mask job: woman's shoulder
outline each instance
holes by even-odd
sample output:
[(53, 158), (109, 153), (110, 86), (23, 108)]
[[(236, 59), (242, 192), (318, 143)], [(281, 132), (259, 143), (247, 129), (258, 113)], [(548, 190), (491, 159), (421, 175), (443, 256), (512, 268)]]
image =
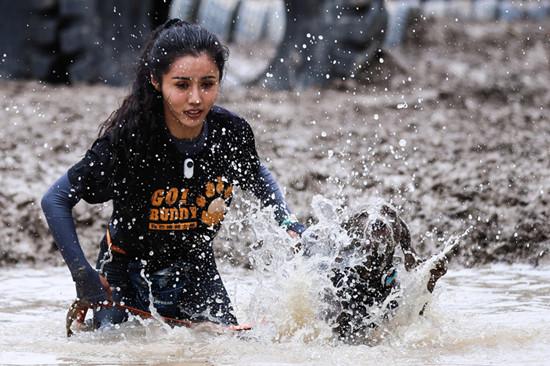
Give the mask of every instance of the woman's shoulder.
[[(90, 150), (110, 155), (113, 157), (122, 158), (127, 154), (129, 149), (134, 151), (135, 155), (140, 152), (140, 147), (146, 146), (145, 142), (136, 138), (130, 138), (127, 132), (118, 129), (109, 129), (111, 130), (104, 131), (93, 141)], [(157, 138), (159, 134), (153, 133), (148, 136), (150, 139)], [(142, 141), (144, 143), (135, 143), (138, 141)], [(135, 134), (131, 134), (131, 136), (135, 136)]]
[(123, 158), (125, 149), (124, 144), (116, 142), (115, 138), (112, 131), (108, 131), (105, 133), (103, 133), (94, 140), (91, 145), (86, 152), (86, 155), (102, 161), (106, 163), (113, 164)]
[(90, 139), (89, 146), (88, 144), (85, 150), (86, 154), (93, 154), (100, 155), (111, 154), (113, 150), (112, 140), (109, 135), (105, 134), (98, 136), (94, 140)]
[(250, 130), (250, 126), (248, 122), (242, 117), (229, 110), (216, 105), (212, 107), (212, 108), (209, 114), (209, 118), (216, 126), (220, 126), (225, 129), (232, 132), (239, 132), (246, 131)]

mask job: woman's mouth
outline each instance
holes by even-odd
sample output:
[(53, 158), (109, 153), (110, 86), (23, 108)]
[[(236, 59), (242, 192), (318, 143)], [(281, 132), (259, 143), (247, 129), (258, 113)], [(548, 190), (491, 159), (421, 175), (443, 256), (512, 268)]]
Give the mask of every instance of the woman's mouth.
[(191, 109), (193, 110), (184, 111), (184, 114), (190, 118), (192, 119), (196, 119), (200, 117), (202, 113), (202, 110), (198, 109)]

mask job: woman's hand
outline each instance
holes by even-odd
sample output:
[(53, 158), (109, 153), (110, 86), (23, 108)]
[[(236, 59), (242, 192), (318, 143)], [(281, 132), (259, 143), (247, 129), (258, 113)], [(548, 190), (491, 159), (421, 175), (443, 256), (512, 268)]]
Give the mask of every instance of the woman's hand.
[(77, 296), (80, 303), (84, 306), (90, 306), (106, 301), (112, 301), (112, 292), (109, 284), (106, 278), (98, 273), (95, 269), (89, 267), (79, 271), (75, 277), (75, 281)]
[(292, 230), (287, 230), (288, 235), (292, 238), (295, 239), (300, 238), (300, 234)]
[(112, 291), (107, 279), (102, 275), (93, 270), (94, 273), (89, 273), (89, 276), (92, 282), (97, 282), (93, 278), (98, 278), (100, 292), (99, 295), (88, 296), (89, 289), (99, 288), (98, 287), (97, 283), (87, 284), (80, 278), (76, 279), (77, 298), (70, 307), (66, 316), (66, 327), (67, 337), (70, 337), (73, 333), (71, 326), (75, 320), (77, 329), (82, 330), (86, 329), (85, 320), (88, 310), (95, 305), (103, 302), (106, 300), (112, 303)]
[[(295, 241), (293, 245), (291, 247), (292, 254), (296, 255), (297, 254), (302, 250), (302, 245), (301, 241)], [(300, 239), (301, 237), (302, 236), (298, 233), (292, 230), (287, 230), (287, 234), (293, 239)]]

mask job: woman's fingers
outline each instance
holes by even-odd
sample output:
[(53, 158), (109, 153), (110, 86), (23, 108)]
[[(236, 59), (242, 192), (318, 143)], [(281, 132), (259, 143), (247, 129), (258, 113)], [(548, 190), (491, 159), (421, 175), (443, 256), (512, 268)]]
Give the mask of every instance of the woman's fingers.
[(85, 322), (85, 318), (88, 310), (90, 308), (86, 307), (80, 307), (79, 309), (78, 307), (76, 318), (77, 323), (81, 324)]
[(295, 239), (300, 237), (300, 234), (292, 230), (287, 230), (288, 235)]
[(66, 316), (66, 327), (67, 337), (70, 337), (73, 333), (71, 327), (74, 321), (76, 321), (76, 327), (79, 329), (83, 327), (85, 322), (85, 318), (89, 308), (89, 304), (79, 300), (75, 300), (70, 307)]

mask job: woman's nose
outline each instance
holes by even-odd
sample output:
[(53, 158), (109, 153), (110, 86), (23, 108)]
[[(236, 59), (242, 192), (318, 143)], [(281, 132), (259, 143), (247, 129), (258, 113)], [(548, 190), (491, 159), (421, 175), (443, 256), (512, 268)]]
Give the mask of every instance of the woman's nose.
[(201, 102), (201, 97), (200, 88), (197, 86), (193, 86), (190, 91), (189, 94), (189, 98), (188, 100), (189, 104), (196, 105), (200, 104)]

